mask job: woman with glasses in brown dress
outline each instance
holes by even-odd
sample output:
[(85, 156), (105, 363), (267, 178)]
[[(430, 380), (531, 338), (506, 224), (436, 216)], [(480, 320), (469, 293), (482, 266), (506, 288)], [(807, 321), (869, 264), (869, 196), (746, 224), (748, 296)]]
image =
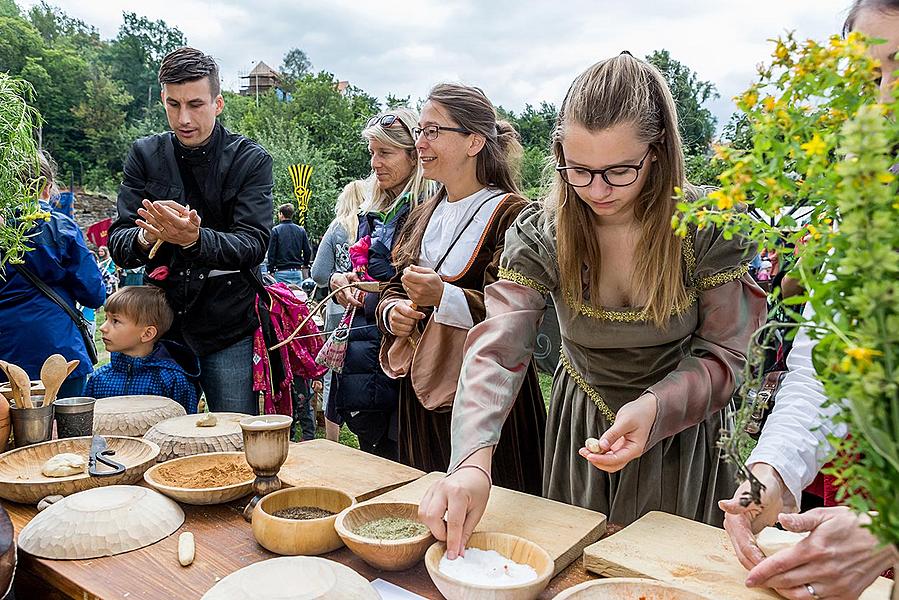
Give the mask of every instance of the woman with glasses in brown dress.
[[(494, 106), (480, 89), (456, 84), (439, 84), (431, 90), (413, 134), (425, 177), (441, 184), (436, 194), (413, 210), (393, 254), (398, 274), (382, 294), (378, 314), (384, 335), (380, 362), (387, 373), (400, 378), (399, 417), (399, 461), (425, 471), (446, 471), (450, 461), (451, 409), (462, 361), (462, 348), (469, 330), (485, 316), (483, 288), (497, 279), (498, 263), (507, 230), (527, 203), (518, 190), (518, 165), (523, 151), (516, 131), (508, 122), (498, 121)], [(492, 460), (497, 485), (540, 495), (545, 408), (532, 360), (523, 365), (524, 384), (513, 398), (502, 439)]]
[[(549, 498), (600, 511), (616, 524), (627, 524), (655, 509), (720, 526), (723, 516), (715, 502), (736, 487), (732, 469), (720, 458), (716, 443), (725, 421), (725, 410), (740, 379), (749, 340), (766, 315), (765, 296), (748, 274), (751, 246), (743, 240), (725, 239), (717, 229), (692, 230), (682, 239), (672, 231), (676, 188), (688, 189), (674, 103), (663, 76), (654, 67), (625, 53), (590, 67), (574, 81), (562, 105), (551, 144), (558, 171), (543, 206), (526, 207), (507, 234), (497, 281), (485, 289), (486, 319), (469, 332), (454, 408), (450, 474), (431, 488), (420, 505), (420, 515), (439, 539), (447, 539), (450, 559), (464, 550), (464, 543), (482, 515), (489, 497), (492, 454), (532, 353), (547, 294), (553, 295), (562, 334), (562, 357), (555, 376), (546, 432), (543, 492)], [(592, 452), (584, 446), (587, 438), (600, 438)]]

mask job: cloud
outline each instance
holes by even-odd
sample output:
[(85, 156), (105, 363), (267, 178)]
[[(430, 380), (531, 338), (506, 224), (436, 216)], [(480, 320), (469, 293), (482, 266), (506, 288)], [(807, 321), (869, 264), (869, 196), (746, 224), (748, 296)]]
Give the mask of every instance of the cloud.
[(54, 0), (65, 12), (98, 27), (104, 39), (116, 36), (123, 11), (137, 12), (151, 19), (162, 19), (184, 32), (189, 43), (212, 54), (219, 61), (225, 87), (237, 89), (240, 78), (260, 59), (277, 68), (288, 49), (299, 46), (307, 53), (315, 69), (324, 69), (382, 99), (388, 94), (421, 98), (433, 84), (447, 79), (481, 86), (494, 102), (516, 111), (544, 100), (558, 104), (574, 77), (593, 62), (627, 49), (639, 57), (662, 48), (717, 86), (722, 98), (709, 104), (722, 126), (735, 108), (731, 100), (754, 79), (756, 65), (769, 57), (770, 39), (794, 29), (800, 37), (824, 38), (838, 31), (849, 0), (755, 0), (751, 3), (728, 0), (633, 0), (622, 2), (591, 0), (522, 1), (434, 0), (360, 1), (356, 0), (241, 0), (122, 0), (112, 1)]

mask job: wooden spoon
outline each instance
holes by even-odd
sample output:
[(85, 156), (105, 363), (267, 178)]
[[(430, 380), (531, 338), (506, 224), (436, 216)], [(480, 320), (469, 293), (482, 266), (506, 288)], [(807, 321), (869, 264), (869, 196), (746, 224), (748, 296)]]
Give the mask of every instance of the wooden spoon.
[(19, 395), (18, 391), (18, 387), (14, 379), (10, 374), (9, 369), (9, 363), (0, 359), (0, 368), (6, 375), (9, 381), (12, 398), (13, 402), (18, 406), (20, 405)]
[(55, 399), (60, 388), (67, 376), (68, 364), (63, 356), (59, 354), (53, 354), (46, 359), (40, 371), (40, 379), (44, 386), (45, 390), (44, 406), (51, 404)]
[(11, 381), (15, 381), (16, 386), (18, 387), (21, 398), (21, 406), (24, 408), (34, 408), (31, 398), (31, 382), (27, 373), (20, 367), (14, 364), (8, 363), (7, 369)]

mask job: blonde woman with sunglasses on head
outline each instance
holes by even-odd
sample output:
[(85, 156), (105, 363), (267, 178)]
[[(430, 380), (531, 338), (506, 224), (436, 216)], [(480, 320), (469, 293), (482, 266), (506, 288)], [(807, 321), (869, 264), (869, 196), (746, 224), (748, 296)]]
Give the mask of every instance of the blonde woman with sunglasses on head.
[[(750, 336), (766, 317), (765, 296), (748, 274), (751, 245), (736, 239), (726, 240), (715, 228), (693, 231), (683, 240), (672, 231), (676, 187), (687, 188), (674, 102), (663, 78), (656, 68), (627, 54), (594, 64), (575, 80), (562, 104), (551, 146), (558, 170), (544, 206), (527, 207), (507, 234), (497, 282), (485, 288), (487, 319), (469, 332), (453, 415), (451, 475), (432, 486), (421, 503), (420, 515), (439, 539), (446, 539), (450, 558), (463, 551), (465, 542), (485, 510), (490, 489), (491, 457), (532, 353), (547, 294), (553, 294), (562, 336), (562, 359), (555, 376), (547, 423), (543, 483), (544, 496), (605, 513), (612, 523), (626, 525), (650, 511), (660, 510), (720, 526), (722, 515), (715, 499), (736, 487), (732, 468), (721, 460), (715, 444), (726, 419), (724, 411), (738, 382)], [(590, 437), (600, 438), (593, 453), (583, 446)]]

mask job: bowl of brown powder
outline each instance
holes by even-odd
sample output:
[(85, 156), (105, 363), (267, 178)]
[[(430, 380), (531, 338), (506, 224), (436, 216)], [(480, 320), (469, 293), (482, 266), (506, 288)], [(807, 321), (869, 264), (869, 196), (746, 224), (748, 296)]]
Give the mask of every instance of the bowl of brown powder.
[(235, 500), (251, 493), (255, 474), (247, 463), (243, 452), (217, 452), (186, 456), (155, 465), (144, 473), (144, 479), (153, 488), (179, 502), (197, 505), (219, 504)]
[(257, 542), (271, 552), (284, 555), (318, 555), (333, 551), (344, 545), (335, 530), (334, 523), (338, 513), (355, 504), (355, 499), (347, 493), (337, 489), (311, 486), (281, 489), (264, 497), (255, 505), (252, 516), (252, 529)]

